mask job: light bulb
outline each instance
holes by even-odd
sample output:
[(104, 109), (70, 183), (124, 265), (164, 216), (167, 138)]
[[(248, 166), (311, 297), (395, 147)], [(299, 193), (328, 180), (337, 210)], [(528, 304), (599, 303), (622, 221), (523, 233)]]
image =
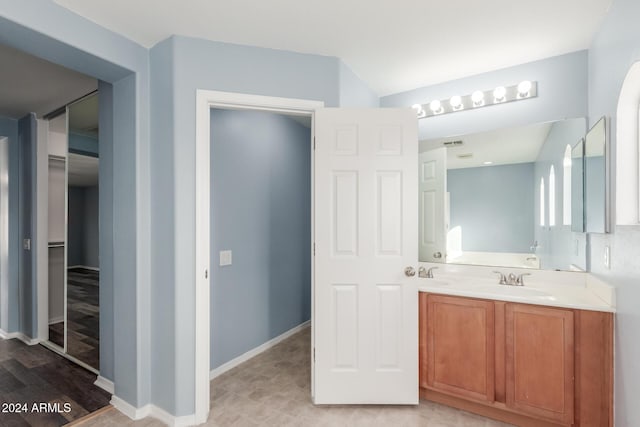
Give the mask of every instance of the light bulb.
[(518, 94), (518, 96), (522, 98), (527, 97), (530, 95), (530, 91), (532, 87), (532, 85), (531, 81), (526, 80), (519, 83), (517, 88)]
[(458, 110), (462, 108), (462, 99), (460, 96), (456, 95), (452, 97), (451, 97), (449, 102), (451, 106), (454, 110)]
[(494, 102), (503, 102), (505, 99), (506, 92), (506, 88), (503, 86), (499, 86), (494, 89), (493, 94), (494, 98)]
[(471, 95), (474, 106), (480, 106), (484, 105), (484, 93), (481, 91), (476, 91)]
[(491, 161), (484, 161), (483, 164), (486, 165), (490, 165), (494, 163)]
[(441, 103), (439, 100), (434, 100), (430, 102), (429, 106), (431, 110), (434, 114), (438, 114), (438, 113), (442, 112)]
[(420, 118), (420, 116), (424, 116), (424, 112), (423, 108), (421, 104), (416, 104), (412, 105), (412, 107), (415, 111), (416, 109), (416, 113)]

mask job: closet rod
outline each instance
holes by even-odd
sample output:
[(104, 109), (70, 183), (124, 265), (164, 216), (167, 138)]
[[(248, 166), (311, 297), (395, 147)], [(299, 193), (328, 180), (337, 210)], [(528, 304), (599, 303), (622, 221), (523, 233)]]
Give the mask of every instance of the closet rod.
[(66, 245), (63, 243), (50, 243), (48, 246), (48, 248), (62, 248)]

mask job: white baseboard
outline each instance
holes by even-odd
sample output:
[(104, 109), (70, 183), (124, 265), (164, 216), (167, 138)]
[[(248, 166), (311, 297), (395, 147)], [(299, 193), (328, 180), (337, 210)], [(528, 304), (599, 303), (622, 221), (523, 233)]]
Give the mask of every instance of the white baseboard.
[(98, 267), (93, 267), (82, 265), (75, 265), (71, 266), (68, 266), (67, 268), (68, 270), (73, 269), (85, 269), (95, 271), (100, 271), (100, 268)]
[(48, 324), (50, 325), (62, 322), (64, 321), (64, 316), (56, 316), (58, 317), (50, 318)]
[(113, 395), (114, 393), (114, 383), (111, 381), (99, 375), (98, 375), (96, 380), (93, 384)]
[(5, 331), (0, 329), (0, 338), (5, 339), (18, 339), (26, 344), (30, 346), (40, 343), (40, 339), (34, 338), (29, 337), (23, 333), (19, 332), (13, 332), (9, 333)]
[(233, 359), (210, 371), (210, 381), (244, 362), (252, 358), (274, 346), (285, 339), (302, 330), (310, 325), (310, 321), (307, 321), (299, 325), (270, 340), (255, 348)]
[(179, 416), (175, 416), (170, 414), (164, 410), (152, 404), (148, 404), (140, 408), (136, 408), (117, 396), (113, 395), (110, 402), (118, 410), (133, 420), (139, 420), (148, 416), (155, 418), (161, 421), (171, 427), (183, 427), (195, 425), (195, 415)]
[(146, 405), (141, 408), (137, 408), (120, 398), (113, 394), (110, 402), (113, 406), (125, 415), (133, 420), (139, 420), (151, 414), (151, 405)]

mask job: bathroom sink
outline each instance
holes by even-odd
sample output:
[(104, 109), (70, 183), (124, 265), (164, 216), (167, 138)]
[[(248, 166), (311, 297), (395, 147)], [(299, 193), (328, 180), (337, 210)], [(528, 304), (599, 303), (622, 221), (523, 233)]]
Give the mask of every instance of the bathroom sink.
[(497, 285), (492, 285), (488, 286), (484, 286), (474, 287), (473, 290), (479, 292), (491, 294), (499, 294), (513, 296), (529, 297), (533, 297), (552, 298), (553, 296), (549, 293), (543, 290), (521, 286)]

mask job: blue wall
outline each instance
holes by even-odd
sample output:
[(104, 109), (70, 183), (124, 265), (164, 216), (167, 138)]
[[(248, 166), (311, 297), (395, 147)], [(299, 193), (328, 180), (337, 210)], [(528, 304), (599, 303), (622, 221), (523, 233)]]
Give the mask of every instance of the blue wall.
[(70, 131), (68, 136), (69, 152), (77, 154), (90, 156), (94, 157), (98, 157), (99, 154), (98, 139), (85, 135), (83, 135)]
[[(192, 260), (195, 255), (195, 226), (193, 220), (195, 213), (195, 98), (197, 89), (204, 89), (324, 101), (326, 106), (338, 106), (340, 93), (339, 62), (338, 58), (221, 43), (185, 37), (174, 36), (151, 49), (152, 137), (154, 144), (151, 167), (153, 212), (151, 228), (154, 238), (152, 251), (153, 269), (152, 321), (155, 327), (152, 338), (154, 359), (153, 364), (153, 400), (170, 413), (177, 415), (192, 414), (194, 409), (195, 312), (195, 280)], [(171, 352), (162, 352), (165, 345), (170, 345), (175, 349)]]
[[(310, 319), (311, 281), (310, 249), (311, 245), (311, 203), (310, 158), (311, 130), (284, 116), (265, 112), (217, 110), (211, 111), (211, 198), (212, 283), (211, 296), (211, 368), (217, 367)], [(233, 265), (219, 267), (219, 254), (221, 250), (233, 250)]]
[(6, 332), (15, 332), (20, 331), (20, 311), (14, 308), (19, 307), (20, 295), (19, 276), (20, 278), (20, 260), (22, 248), (19, 225), (20, 221), (19, 204), (20, 206), (20, 185), (19, 187), (20, 171), (19, 167), (20, 161), (20, 145), (18, 141), (18, 121), (14, 119), (0, 117), (0, 135), (8, 137), (9, 143), (8, 151), (9, 155), (9, 243), (9, 281), (8, 286), (9, 304), (8, 323)]
[(89, 187), (76, 187), (70, 186), (68, 190), (68, 242), (67, 264), (69, 267), (76, 266), (83, 266), (99, 268), (99, 263), (98, 254), (99, 248), (98, 217), (98, 206), (99, 190), (97, 186)]
[(450, 229), (460, 226), (462, 230), (462, 250), (467, 251), (508, 252), (524, 253), (529, 252), (534, 239), (534, 167), (533, 163), (522, 163), (517, 164), (447, 170), (447, 189), (450, 194)]
[[(637, 338), (640, 327), (640, 288), (639, 284), (640, 270), (640, 226), (617, 226), (612, 234), (590, 234), (590, 271), (616, 286), (617, 305), (615, 347), (615, 423), (620, 426), (631, 426), (640, 425), (640, 407), (637, 403), (637, 398), (640, 394), (640, 368), (637, 362), (640, 358), (640, 343)], [(637, 20), (640, 15), (640, 2), (633, 0), (615, 0), (598, 34), (595, 38), (589, 52), (589, 121), (591, 126), (603, 115), (611, 117), (611, 131), (612, 147), (615, 159), (616, 143), (615, 139), (616, 131), (615, 125), (617, 102), (624, 78), (632, 64), (640, 59), (640, 27)], [(611, 246), (611, 268), (607, 269), (603, 262), (604, 246)]]
[(67, 264), (70, 268), (72, 266), (83, 265), (84, 261), (84, 240), (83, 236), (84, 224), (84, 210), (85, 198), (84, 187), (77, 187), (69, 186), (67, 194), (68, 201), (67, 222)]
[(564, 119), (568, 117), (585, 117), (587, 113), (587, 50), (546, 59), (421, 88), (381, 98), (380, 105), (384, 107), (409, 107), (416, 103), (427, 103), (434, 99), (447, 99), (454, 95), (469, 94), (476, 90), (486, 90), (501, 85), (516, 84), (523, 80), (538, 81), (538, 97), (524, 101), (498, 105), (471, 111), (467, 111), (427, 118), (419, 121), (420, 139), (430, 139), (475, 133), (490, 130)]
[[(136, 407), (150, 402), (150, 350), (149, 346), (150, 324), (148, 300), (150, 293), (150, 248), (151, 244), (149, 222), (150, 177), (149, 172), (149, 59), (148, 50), (48, 0), (34, 0), (27, 2), (16, 0), (0, 0), (0, 42), (15, 48), (89, 75), (112, 84), (112, 102), (110, 106), (113, 122), (112, 137), (109, 141), (113, 153), (103, 168), (109, 175), (101, 176), (101, 181), (109, 181), (114, 191), (105, 193), (113, 198), (101, 204), (100, 227), (113, 250), (102, 252), (108, 259), (102, 261), (103, 270), (106, 266), (112, 270), (102, 275), (102, 284), (109, 280), (109, 287), (101, 286), (101, 334), (107, 338), (101, 340), (101, 374), (115, 382), (116, 395)], [(113, 298), (102, 299), (102, 290), (113, 287)], [(109, 132), (101, 125), (100, 132)], [(103, 231), (111, 229), (112, 233), (108, 235)], [(104, 322), (103, 315), (112, 319)]]
[(376, 93), (371, 90), (347, 65), (340, 61), (339, 68), (339, 82), (340, 86), (339, 103), (340, 107), (360, 107), (365, 108), (370, 107), (372, 108), (379, 107), (379, 98)]
[[(537, 253), (541, 261), (541, 268), (568, 270), (571, 263), (586, 270), (586, 237), (584, 233), (572, 233), (570, 225), (563, 225), (563, 186), (564, 174), (563, 161), (567, 144), (573, 146), (586, 134), (586, 120), (582, 118), (554, 122), (535, 163), (535, 174), (534, 178), (535, 186), (535, 238), (539, 246)], [(554, 166), (555, 180), (555, 214), (556, 226), (550, 227), (548, 213), (545, 218), (545, 226), (540, 226), (540, 189), (539, 184), (542, 177), (545, 182), (545, 206), (547, 213), (549, 210), (549, 173), (552, 164)]]

